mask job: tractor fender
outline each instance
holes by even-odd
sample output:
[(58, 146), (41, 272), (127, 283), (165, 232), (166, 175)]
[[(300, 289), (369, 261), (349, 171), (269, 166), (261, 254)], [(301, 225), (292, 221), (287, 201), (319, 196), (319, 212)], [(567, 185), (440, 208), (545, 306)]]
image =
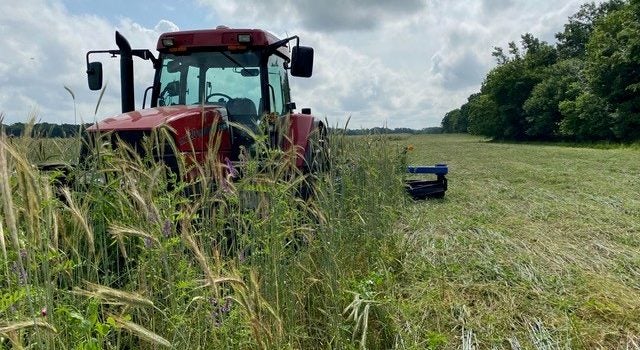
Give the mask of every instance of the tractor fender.
[(290, 141), (287, 142), (285, 149), (295, 148), (296, 152), (296, 167), (301, 168), (304, 163), (304, 157), (308, 144), (310, 138), (312, 134), (319, 126), (319, 122), (313, 116), (306, 114), (300, 114), (296, 113), (289, 116), (289, 137)]

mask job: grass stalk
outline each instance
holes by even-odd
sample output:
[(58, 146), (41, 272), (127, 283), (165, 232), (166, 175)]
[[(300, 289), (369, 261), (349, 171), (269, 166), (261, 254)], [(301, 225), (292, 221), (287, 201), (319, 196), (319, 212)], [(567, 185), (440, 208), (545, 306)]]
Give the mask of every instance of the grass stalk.
[(173, 345), (167, 340), (161, 336), (140, 325), (124, 319), (118, 316), (113, 315), (109, 316), (114, 320), (116, 325), (120, 328), (128, 331), (140, 339), (153, 344), (169, 348)]
[(6, 153), (7, 146), (4, 131), (0, 135), (0, 194), (3, 199), (4, 216), (9, 233), (12, 246), (17, 255), (16, 262), (22, 274), (25, 270), (21, 255), (20, 256), (21, 247), (14, 209), (13, 196), (10, 184), (9, 183), (10, 176), (9, 167), (7, 160)]
[(88, 220), (86, 216), (78, 206), (73, 198), (69, 188), (62, 188), (62, 192), (64, 196), (67, 210), (71, 213), (73, 217), (79, 225), (83, 232), (85, 236), (87, 244), (86, 245), (91, 256), (95, 255), (95, 240), (93, 230), (89, 224)]

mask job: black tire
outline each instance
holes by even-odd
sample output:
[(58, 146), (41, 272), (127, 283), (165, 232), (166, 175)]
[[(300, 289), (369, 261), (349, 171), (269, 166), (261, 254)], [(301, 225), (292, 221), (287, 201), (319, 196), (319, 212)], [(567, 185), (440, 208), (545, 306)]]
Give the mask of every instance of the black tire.
[(305, 149), (304, 164), (302, 169), (303, 173), (306, 177), (299, 190), (300, 197), (306, 200), (312, 197), (315, 193), (315, 186), (319, 175), (329, 170), (330, 164), (328, 144), (324, 127), (320, 124), (317, 129), (311, 133)]
[(305, 173), (316, 175), (328, 171), (330, 168), (330, 150), (325, 127), (321, 125), (312, 132), (306, 146), (305, 155), (305, 163), (303, 169)]

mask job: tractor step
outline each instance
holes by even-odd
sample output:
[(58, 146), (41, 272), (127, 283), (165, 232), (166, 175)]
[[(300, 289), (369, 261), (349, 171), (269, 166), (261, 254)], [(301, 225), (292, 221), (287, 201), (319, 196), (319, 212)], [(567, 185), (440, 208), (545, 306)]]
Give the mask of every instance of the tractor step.
[(438, 198), (443, 198), (447, 189), (447, 180), (445, 176), (448, 172), (448, 166), (445, 164), (437, 164), (434, 166), (407, 166), (407, 173), (412, 174), (431, 174), (436, 175), (436, 180), (410, 179), (405, 181), (405, 188), (409, 195), (410, 195), (415, 199)]

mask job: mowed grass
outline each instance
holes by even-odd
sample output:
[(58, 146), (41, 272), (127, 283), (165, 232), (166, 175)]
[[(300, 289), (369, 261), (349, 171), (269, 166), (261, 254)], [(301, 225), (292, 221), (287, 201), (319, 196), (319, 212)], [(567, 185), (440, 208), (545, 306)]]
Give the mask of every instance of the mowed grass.
[(446, 162), (450, 166), (449, 189), (445, 199), (411, 203), (406, 208), (397, 228), (404, 237), (402, 282), (397, 294), (407, 338), (417, 347), (432, 348), (490, 348), (583, 349), (606, 348), (637, 349), (640, 345), (640, 152), (632, 147), (611, 149), (576, 148), (559, 146), (491, 143), (475, 137), (459, 135), (411, 136), (401, 141), (415, 146), (408, 160), (414, 163)]

